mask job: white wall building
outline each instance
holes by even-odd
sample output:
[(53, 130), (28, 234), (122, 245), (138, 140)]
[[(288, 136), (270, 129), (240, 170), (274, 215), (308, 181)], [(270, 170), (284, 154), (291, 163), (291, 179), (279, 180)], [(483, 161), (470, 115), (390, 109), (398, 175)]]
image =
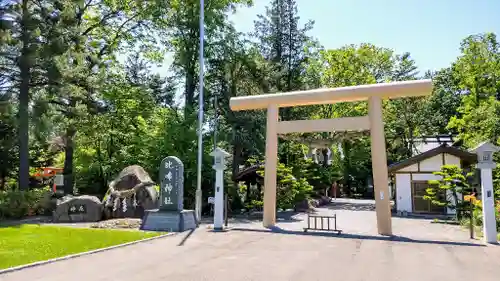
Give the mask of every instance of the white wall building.
[(442, 144), (431, 149), (421, 153), (403, 161), (393, 164), (389, 166), (389, 173), (391, 180), (395, 203), (397, 212), (401, 212), (427, 214), (453, 214), (454, 210), (438, 207), (423, 199), (428, 187), (428, 180), (439, 179), (439, 176), (434, 175), (433, 172), (440, 171), (442, 165), (456, 165), (463, 168), (476, 162), (476, 155), (461, 149), (443, 144)]

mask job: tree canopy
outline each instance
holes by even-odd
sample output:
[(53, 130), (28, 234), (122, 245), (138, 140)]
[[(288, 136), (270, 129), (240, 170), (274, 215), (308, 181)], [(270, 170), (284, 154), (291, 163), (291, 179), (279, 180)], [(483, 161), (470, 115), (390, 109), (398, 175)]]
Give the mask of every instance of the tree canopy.
[[(140, 164), (156, 179), (161, 158), (171, 155), (179, 157), (185, 164), (185, 205), (193, 204), (196, 185), (196, 168), (199, 53), (199, 1), (115, 0), (0, 0), (0, 167), (0, 189), (26, 189), (35, 187), (30, 179), (33, 169), (45, 166), (63, 166), (66, 191), (103, 196), (110, 182), (126, 165)], [(430, 97), (384, 101), (384, 117), (389, 163), (409, 158), (415, 150), (415, 140), (422, 135), (455, 134), (467, 149), (486, 139), (500, 145), (500, 44), (494, 33), (473, 34), (456, 43), (462, 53), (448, 67), (432, 72), (419, 68), (409, 52), (398, 53), (391, 49), (368, 42), (357, 45), (350, 44), (334, 49), (324, 48), (319, 40), (310, 36), (315, 21), (299, 21), (297, 5), (294, 0), (270, 0), (265, 13), (256, 17), (253, 31), (247, 34), (239, 32), (227, 16), (235, 10), (253, 3), (249, 0), (205, 0), (205, 8), (205, 124), (203, 132), (203, 188), (205, 197), (213, 193), (212, 150), (216, 144), (232, 153), (230, 174), (236, 174), (252, 161), (265, 161), (265, 111), (233, 112), (229, 107), (230, 97), (328, 87), (335, 87), (429, 78), (433, 78), (434, 90)], [(371, 180), (370, 142), (367, 134), (326, 132), (315, 134), (297, 134), (281, 138), (279, 144), (280, 196), (286, 197), (286, 205), (330, 186), (334, 180), (339, 181), (349, 190), (365, 188)], [(367, 115), (367, 106), (364, 102), (279, 109), (280, 120), (317, 119)], [(304, 159), (310, 142), (327, 141), (333, 163), (312, 163)], [(244, 203), (257, 202), (262, 199), (259, 191)], [(239, 187), (236, 182), (231, 188), (236, 195)]]

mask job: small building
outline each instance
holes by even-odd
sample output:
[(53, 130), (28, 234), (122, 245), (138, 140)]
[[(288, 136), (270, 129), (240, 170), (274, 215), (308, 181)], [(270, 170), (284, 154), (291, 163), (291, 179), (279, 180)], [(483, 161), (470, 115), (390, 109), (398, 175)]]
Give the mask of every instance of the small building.
[(443, 165), (456, 165), (464, 169), (468, 168), (477, 161), (477, 156), (474, 154), (456, 147), (450, 146), (447, 144), (442, 144), (438, 146), (407, 159), (393, 164), (388, 167), (393, 197), (395, 202), (395, 208), (398, 213), (433, 214), (442, 214), (447, 215), (454, 214), (455, 210), (436, 206), (423, 198), (426, 193), (426, 190), (429, 186), (428, 181), (440, 179), (440, 177), (432, 173), (439, 171)]

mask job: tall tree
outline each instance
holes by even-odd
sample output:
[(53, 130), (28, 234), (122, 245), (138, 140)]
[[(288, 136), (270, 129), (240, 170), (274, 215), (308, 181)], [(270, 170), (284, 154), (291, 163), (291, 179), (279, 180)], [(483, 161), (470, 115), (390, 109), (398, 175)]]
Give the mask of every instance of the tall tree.
[[(167, 15), (164, 32), (166, 40), (164, 42), (174, 54), (174, 58), (171, 68), (176, 75), (178, 79), (182, 79), (184, 86), (183, 94), (185, 103), (184, 108), (185, 115), (191, 115), (197, 103), (197, 98), (196, 94), (198, 82), (197, 76), (199, 68), (199, 50), (200, 30), (199, 26), (200, 8), (200, 1), (196, 0), (192, 0), (182, 1), (176, 0), (170, 2), (171, 8)], [(228, 25), (227, 13), (235, 9), (237, 5), (242, 4), (250, 5), (252, 0), (208, 0), (204, 2), (205, 49), (204, 58), (210, 58), (212, 54), (212, 48), (215, 47), (212, 39), (221, 37), (218, 34)]]
[(500, 121), (497, 116), (500, 111), (500, 45), (495, 34), (491, 33), (473, 35), (464, 39), (461, 44), (461, 50), (462, 54), (452, 66), (453, 76), (462, 100), (459, 110), (459, 114), (450, 120), (449, 128), (459, 131), (459, 136), (465, 143), (469, 147), (473, 146), (482, 141), (487, 140), (494, 142), (500, 142)]
[(81, 121), (85, 119), (87, 114), (96, 114), (104, 109), (103, 104), (99, 99), (99, 93), (107, 75), (116, 62), (116, 54), (124, 45), (131, 49), (139, 42), (139, 47), (147, 49), (152, 40), (144, 36), (144, 32), (154, 35), (152, 25), (157, 14), (164, 8), (155, 1), (123, 0), (110, 1), (96, 0), (84, 1), (58, 1), (54, 6), (58, 24), (57, 29), (52, 30), (53, 41), (59, 42), (58, 47), (64, 47), (64, 53), (54, 57), (53, 67), (57, 75), (50, 76), (51, 82), (47, 92), (47, 102), (55, 107), (62, 118), (60, 127), (64, 142), (65, 157), (64, 166), (64, 185), (67, 193), (73, 193), (73, 159), (75, 148), (74, 139)]
[[(385, 112), (386, 114), (386, 135), (389, 141), (389, 150), (392, 150), (391, 156), (396, 154), (396, 158), (390, 160), (397, 161), (411, 157), (415, 151), (415, 139), (421, 132), (425, 122), (428, 118), (424, 115), (424, 111), (426, 103), (425, 99), (419, 97), (411, 98), (397, 99), (386, 102)], [(394, 56), (395, 64), (391, 76), (391, 81), (402, 81), (418, 79), (418, 73), (415, 61), (411, 58), (409, 53)]]
[[(255, 36), (262, 55), (270, 65), (268, 76), (270, 88), (268, 90), (272, 92), (284, 92), (302, 89), (304, 85), (303, 75), (306, 71), (307, 53), (307, 47), (311, 47), (312, 38), (306, 33), (313, 28), (314, 21), (307, 21), (302, 28), (299, 24), (298, 8), (295, 0), (273, 0), (266, 9), (266, 15), (258, 15), (258, 19), (255, 23), (255, 31), (253, 35)], [(283, 120), (291, 119), (293, 114), (293, 108), (284, 108), (280, 110), (280, 115)]]
[(60, 15), (57, 11), (57, 6), (60, 1), (22, 0), (10, 0), (0, 2), (0, 31), (1, 35), (0, 44), (1, 55), (0, 60), (0, 90), (17, 93), (18, 109), (17, 117), (18, 121), (19, 165), (18, 185), (20, 189), (27, 189), (29, 182), (29, 106), (31, 95), (48, 83), (47, 77), (51, 75), (52, 70), (49, 56), (57, 55), (57, 41), (53, 41), (49, 33), (57, 24), (57, 19)]

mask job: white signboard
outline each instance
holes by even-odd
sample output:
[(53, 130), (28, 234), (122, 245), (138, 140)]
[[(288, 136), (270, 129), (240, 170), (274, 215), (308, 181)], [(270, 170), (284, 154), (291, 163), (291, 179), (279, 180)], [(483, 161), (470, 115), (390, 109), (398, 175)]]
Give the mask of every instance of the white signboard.
[(63, 186), (64, 184), (64, 179), (63, 175), (59, 174), (57, 174), (56, 176), (55, 174), (54, 182), (56, 186)]

